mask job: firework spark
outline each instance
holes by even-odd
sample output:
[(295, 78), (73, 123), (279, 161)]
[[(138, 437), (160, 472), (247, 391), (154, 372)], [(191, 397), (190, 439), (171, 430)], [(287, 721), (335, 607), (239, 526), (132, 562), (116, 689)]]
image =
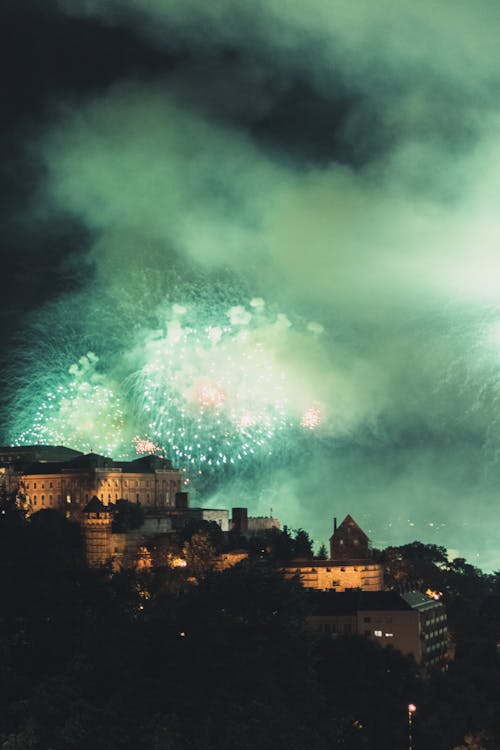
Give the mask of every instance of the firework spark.
[(157, 443), (154, 442), (148, 437), (141, 438), (140, 436), (136, 436), (132, 439), (132, 443), (135, 449), (135, 452), (139, 455), (154, 454), (158, 454), (160, 449)]
[(124, 426), (124, 414), (121, 401), (102, 376), (95, 371), (98, 359), (92, 352), (88, 352), (78, 363), (71, 365), (65, 379), (52, 390), (47, 392), (38, 407), (31, 427), (18, 434), (13, 442), (17, 445), (28, 444), (59, 444), (69, 445), (85, 452), (95, 452), (116, 456), (122, 453), (122, 438)]
[(56, 387), (41, 397), (31, 426), (17, 433), (15, 442), (60, 443), (85, 451), (92, 450), (120, 457), (155, 453), (169, 456), (181, 468), (193, 475), (279, 454), (285, 450), (294, 431), (317, 428), (322, 420), (317, 404), (310, 407), (312, 393), (289, 368), (286, 352), (293, 348), (294, 336), (316, 337), (307, 326), (298, 334), (285, 314), (268, 314), (263, 300), (256, 298), (248, 305), (220, 306), (207, 312), (195, 305), (172, 305), (167, 312), (167, 323), (138, 343), (133, 360), (138, 366), (135, 371), (120, 380), (102, 368), (96, 355), (89, 353), (72, 366)]
[(322, 417), (321, 412), (317, 404), (313, 404), (312, 406), (305, 410), (302, 416), (301, 422), (301, 426), (306, 429), (313, 430), (319, 427), (322, 421)]

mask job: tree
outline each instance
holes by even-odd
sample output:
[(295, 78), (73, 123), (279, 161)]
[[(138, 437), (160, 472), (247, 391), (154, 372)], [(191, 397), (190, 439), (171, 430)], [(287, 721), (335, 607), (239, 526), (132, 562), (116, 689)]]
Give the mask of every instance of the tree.
[(134, 503), (124, 499), (121, 499), (116, 502), (116, 509), (113, 518), (112, 530), (116, 533), (124, 533), (128, 531), (140, 528), (144, 523), (144, 511), (139, 503)]
[(216, 555), (216, 550), (210, 539), (210, 535), (205, 532), (200, 532), (193, 534), (190, 541), (185, 543), (183, 549), (184, 556), (186, 560), (188, 573), (199, 581), (205, 578), (208, 573), (214, 567)]
[(313, 543), (307, 532), (300, 528), (295, 531), (295, 536), (293, 540), (293, 556), (297, 558), (313, 559)]
[(328, 558), (328, 553), (325, 544), (322, 544), (319, 549), (317, 556), (317, 559), (322, 560), (327, 560)]
[(480, 732), (480, 733), (476, 735), (470, 734), (465, 735), (463, 744), (454, 748), (454, 750), (488, 750), (485, 743), (487, 739), (484, 732)]
[(448, 562), (446, 548), (432, 544), (424, 544), (418, 541), (397, 547), (388, 547), (380, 553), (380, 561), (384, 564), (386, 579), (386, 583), (390, 586), (404, 586), (418, 588), (428, 588), (442, 590), (444, 573)]
[(271, 559), (282, 561), (291, 560), (294, 555), (294, 541), (287, 526), (285, 525), (282, 531), (273, 527), (266, 535), (267, 545)]

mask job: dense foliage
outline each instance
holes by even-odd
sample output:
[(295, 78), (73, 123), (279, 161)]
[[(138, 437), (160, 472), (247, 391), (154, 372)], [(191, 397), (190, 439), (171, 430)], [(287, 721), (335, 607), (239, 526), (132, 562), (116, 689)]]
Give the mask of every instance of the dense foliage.
[[(428, 546), (392, 548), (384, 553), (389, 576), (422, 577), (422, 585), (439, 585), (445, 598), (456, 643), (456, 660), (447, 671), (422, 679), (411, 660), (360, 637), (321, 638), (306, 627), (308, 596), (297, 581), (285, 581), (259, 551), (249, 562), (221, 573), (203, 567), (198, 585), (192, 585), (188, 569), (160, 567), (138, 573), (88, 569), (85, 565), (79, 528), (54, 511), (44, 510), (25, 520), (12, 505), (4, 504), (0, 513), (0, 561), (3, 581), (0, 602), (0, 747), (4, 750), (147, 750), (234, 750), (288, 750), (346, 748), (354, 750), (400, 750), (407, 741), (407, 705), (410, 700), (419, 706), (414, 720), (415, 750), (451, 750), (456, 747), (496, 748), (499, 740), (500, 668), (495, 645), (500, 638), (500, 589), (498, 576), (486, 576), (462, 561), (447, 566)], [(192, 529), (183, 541), (197, 565), (207, 552), (203, 545), (203, 530)], [(205, 543), (215, 550), (216, 540), (205, 536)]]

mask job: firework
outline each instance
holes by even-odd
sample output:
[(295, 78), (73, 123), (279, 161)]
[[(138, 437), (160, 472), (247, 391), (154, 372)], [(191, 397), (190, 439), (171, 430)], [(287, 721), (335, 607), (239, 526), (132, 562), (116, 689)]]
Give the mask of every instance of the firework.
[(317, 404), (313, 404), (312, 406), (305, 410), (302, 416), (301, 422), (301, 426), (306, 429), (313, 430), (319, 427), (322, 421), (322, 417), (321, 412)]
[[(132, 356), (129, 349), (114, 358), (111, 372), (91, 351), (68, 369), (56, 386), (42, 394), (29, 428), (16, 432), (15, 443), (55, 443), (120, 457), (150, 454), (167, 455), (179, 467), (185, 469), (186, 478), (269, 457), (275, 459), (290, 448), (297, 433), (318, 428), (322, 420), (318, 405), (289, 365), (289, 353), (295, 348), (297, 335), (314, 338), (319, 331), (308, 326), (298, 334), (290, 320), (283, 314), (269, 314), (263, 300), (256, 298), (248, 305), (214, 306), (208, 311), (197, 305), (171, 305), (163, 326), (138, 337)], [(135, 371), (127, 374), (128, 362), (135, 364)], [(117, 362), (122, 373), (121, 380), (116, 376)]]
[(160, 453), (160, 447), (148, 437), (141, 438), (140, 436), (135, 436), (132, 440), (132, 445), (134, 446), (136, 454), (141, 455), (145, 455), (149, 454), (151, 455)]
[(63, 382), (47, 392), (38, 407), (31, 426), (17, 435), (14, 441), (14, 445), (31, 444), (44, 444), (67, 445), (85, 452), (95, 452), (118, 457), (122, 452), (124, 417), (121, 401), (96, 370), (98, 359), (92, 352), (88, 352), (78, 363), (71, 366)]
[(308, 412), (297, 401), (297, 385), (278, 356), (290, 343), (292, 325), (285, 315), (266, 316), (264, 301), (256, 298), (250, 304), (250, 310), (240, 305), (221, 311), (207, 320), (185, 307), (177, 306), (173, 311), (164, 333), (149, 344), (145, 364), (134, 377), (132, 402), (139, 405), (137, 415), (143, 430), (179, 464), (200, 471), (212, 470), (225, 465), (235, 465), (250, 458), (277, 455), (294, 429), (319, 427), (321, 420), (316, 404), (306, 424)]

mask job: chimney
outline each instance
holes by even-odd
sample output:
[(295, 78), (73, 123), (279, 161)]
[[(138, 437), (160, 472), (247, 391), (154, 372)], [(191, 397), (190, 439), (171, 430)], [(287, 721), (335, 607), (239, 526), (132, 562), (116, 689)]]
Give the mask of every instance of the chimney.
[(189, 500), (188, 499), (188, 492), (175, 492), (175, 505), (176, 509), (183, 510), (187, 509)]
[(338, 518), (334, 517), (333, 522), (333, 528), (334, 534), (337, 530), (337, 519)]
[(232, 508), (232, 528), (239, 534), (244, 534), (248, 532), (248, 509), (243, 507), (238, 507), (236, 508)]

